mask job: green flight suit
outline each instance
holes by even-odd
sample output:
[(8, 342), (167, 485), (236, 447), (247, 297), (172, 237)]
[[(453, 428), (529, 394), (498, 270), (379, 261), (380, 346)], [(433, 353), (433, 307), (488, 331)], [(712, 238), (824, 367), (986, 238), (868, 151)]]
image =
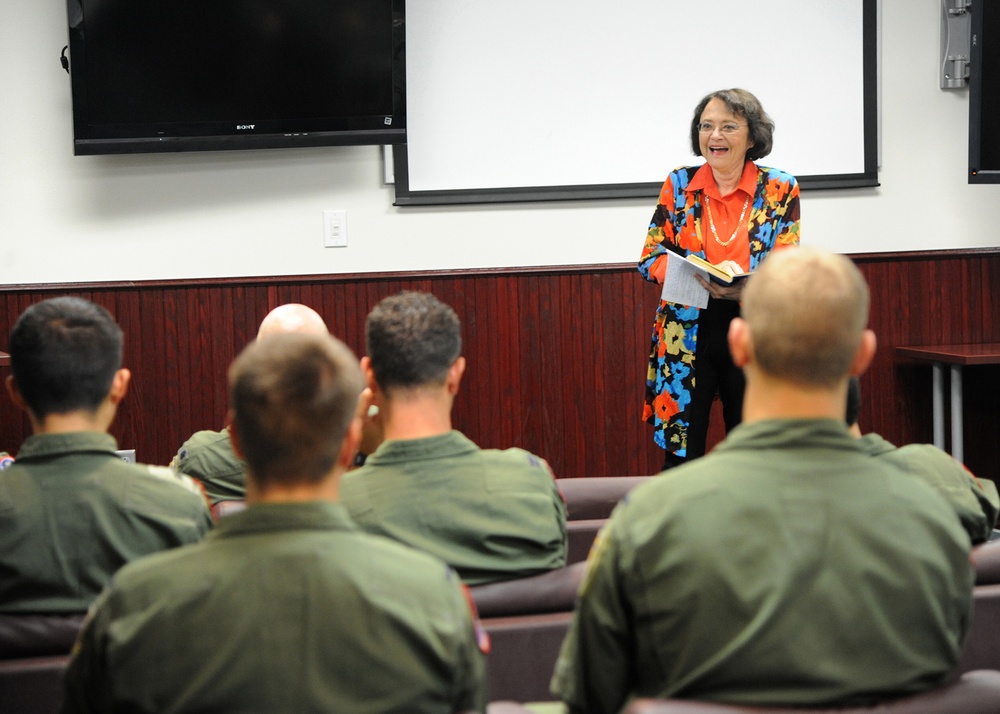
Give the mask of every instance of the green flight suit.
[(969, 560), (970, 540), (946, 502), (926, 484), (886, 462), (871, 457), (837, 420), (770, 420), (740, 425), (707, 457), (674, 469), (632, 491), (616, 509), (594, 549), (573, 622), (556, 667), (552, 690), (575, 712), (617, 712), (631, 696), (688, 698), (754, 705), (834, 705), (913, 693), (941, 685), (957, 662), (970, 616), (973, 573)]
[(339, 496), (355, 522), (365, 531), (386, 536), (437, 556), (456, 569), (465, 583), (472, 585), (520, 577), (565, 566), (567, 542), (565, 504), (546, 462), (522, 449), (483, 450), (457, 430), (429, 438), (383, 442), (362, 467), (344, 475)]
[(85, 612), (121, 565), (147, 554), (198, 541), (214, 525), (205, 498), (188, 478), (176, 475), (167, 468), (126, 463), (115, 453), (115, 439), (106, 433), (78, 432), (71, 433), (34, 435), (25, 440), (13, 465), (0, 472), (0, 613)]
[(913, 444), (897, 447), (877, 434), (869, 433), (861, 438), (862, 446), (870, 455), (885, 459), (929, 484), (951, 504), (974, 544), (984, 542), (990, 535), (996, 523), (1000, 504), (1000, 496), (994, 483), (987, 479), (977, 479), (959, 462), (942, 450), (930, 444)]
[(91, 613), (67, 671), (64, 712), (244, 712), (449, 714), (469, 710), (482, 711), (486, 702), (484, 657), (478, 648), (470, 608), (456, 574), (437, 559), (391, 541), (359, 532), (339, 504), (315, 501), (304, 503), (258, 504), (221, 520), (216, 530), (197, 545), (144, 559), (120, 570)]
[(175, 471), (187, 474), (201, 482), (213, 505), (224, 500), (245, 500), (245, 463), (237, 457), (233, 449), (228, 428), (219, 431), (199, 431), (192, 435), (181, 447), (171, 464)]

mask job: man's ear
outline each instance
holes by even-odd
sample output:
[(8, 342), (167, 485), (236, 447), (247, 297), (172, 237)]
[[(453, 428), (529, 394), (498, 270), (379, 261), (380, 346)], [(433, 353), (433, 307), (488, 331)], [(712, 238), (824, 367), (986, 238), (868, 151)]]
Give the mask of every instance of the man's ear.
[(226, 421), (226, 428), (228, 429), (230, 441), (232, 445), (234, 453), (240, 460), (245, 460), (242, 448), (241, 449), (240, 439), (235, 422), (233, 409), (231, 409), (227, 412)]
[(355, 457), (358, 453), (362, 437), (362, 419), (360, 415), (356, 415), (352, 420), (339, 450), (337, 458), (337, 466), (346, 471), (354, 464)]
[(734, 365), (741, 368), (745, 367), (752, 360), (752, 342), (750, 332), (746, 321), (738, 316), (731, 321), (727, 337), (732, 358)]
[(466, 363), (464, 356), (459, 356), (451, 366), (448, 371), (446, 378), (446, 384), (451, 395), (457, 394), (461, 380), (464, 374)]
[(15, 382), (13, 375), (8, 375), (5, 380), (5, 384), (7, 391), (15, 405), (20, 409), (28, 413), (29, 409)]
[(360, 361), (360, 366), (365, 382), (366, 387), (372, 390), (373, 393), (378, 391), (378, 387), (371, 364), (371, 359), (367, 356), (363, 356)]
[(850, 373), (851, 376), (860, 376), (866, 371), (874, 357), (877, 349), (877, 339), (875, 333), (870, 329), (866, 329), (862, 335), (862, 339), (851, 364)]
[(40, 423), (21, 393), (13, 376), (9, 375), (5, 380), (5, 384), (8, 392), (13, 402), (18, 408), (26, 413), (34, 431), (38, 432), (40, 428)]
[(121, 368), (116, 373), (112, 381), (108, 396), (112, 404), (117, 405), (123, 400), (127, 393), (131, 377), (131, 372), (126, 368)]

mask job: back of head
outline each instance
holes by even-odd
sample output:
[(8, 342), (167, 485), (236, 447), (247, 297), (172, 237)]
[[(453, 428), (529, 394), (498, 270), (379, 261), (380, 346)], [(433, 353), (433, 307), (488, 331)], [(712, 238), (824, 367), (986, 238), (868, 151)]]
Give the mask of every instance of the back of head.
[(384, 299), (378, 303), (368, 316), (366, 323), (366, 347), (376, 381), (385, 392), (391, 393), (393, 389), (407, 389), (444, 384), (449, 369), (460, 356), (462, 347), (460, 322), (453, 309), (429, 293), (403, 292)]
[(288, 333), (253, 342), (236, 359), (228, 372), (232, 418), (251, 477), (261, 486), (318, 483), (331, 472), (356, 410), (363, 384), (356, 357), (345, 345), (327, 334)]
[(114, 376), (122, 365), (123, 342), (122, 331), (106, 309), (80, 298), (61, 297), (43, 301), (28, 308), (16, 322), (10, 336), (9, 347), (13, 377), (19, 391), (36, 418), (43, 419), (48, 415), (80, 411), (95, 411), (108, 395)]
[(807, 386), (832, 387), (847, 377), (867, 325), (869, 301), (868, 288), (859, 271), (847, 257), (808, 248), (797, 248), (780, 251), (770, 256), (749, 280), (743, 295), (742, 315), (748, 326), (753, 344), (753, 359), (759, 369), (770, 376)]
[(284, 334), (294, 332), (303, 332), (311, 334), (327, 334), (328, 330), (322, 317), (313, 309), (299, 303), (287, 303), (279, 306), (270, 311), (261, 322), (257, 336), (258, 341), (279, 334)]

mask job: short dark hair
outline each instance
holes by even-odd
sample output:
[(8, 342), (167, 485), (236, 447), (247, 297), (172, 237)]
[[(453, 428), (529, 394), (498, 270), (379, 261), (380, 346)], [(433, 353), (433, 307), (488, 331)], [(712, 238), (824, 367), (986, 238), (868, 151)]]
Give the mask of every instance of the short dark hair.
[(49, 415), (83, 410), (94, 412), (108, 395), (115, 375), (122, 365), (123, 345), (122, 331), (108, 311), (96, 304), (76, 297), (60, 297), (45, 300), (29, 307), (17, 320), (10, 335), (9, 348), (13, 378), (20, 393), (34, 416), (40, 420)]
[(768, 155), (772, 151), (774, 123), (764, 110), (759, 100), (747, 90), (736, 88), (714, 91), (705, 96), (696, 107), (691, 124), (691, 144), (694, 155), (701, 156), (699, 129), (702, 114), (710, 101), (717, 98), (725, 103), (731, 113), (745, 119), (748, 125), (748, 137), (752, 144), (747, 151), (746, 158), (755, 161)]
[(363, 383), (356, 356), (342, 343), (331, 336), (303, 333), (287, 333), (252, 342), (237, 358), (229, 369), (230, 404), (240, 446), (251, 475), (259, 484), (280, 483), (291, 484), (319, 482), (331, 471), (355, 413)]
[(433, 384), (443, 384), (450, 368), (461, 355), (462, 343), (460, 322), (454, 310), (429, 293), (403, 292), (384, 299), (375, 306), (366, 319), (366, 347), (375, 379), (382, 390), (389, 392), (396, 388), (408, 389)]

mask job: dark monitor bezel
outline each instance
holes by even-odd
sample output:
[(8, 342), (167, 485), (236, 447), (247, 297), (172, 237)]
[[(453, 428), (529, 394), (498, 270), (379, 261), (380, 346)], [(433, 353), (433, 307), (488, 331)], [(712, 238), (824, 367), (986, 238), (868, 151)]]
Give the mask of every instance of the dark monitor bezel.
[(406, 141), (405, 87), (405, 0), (385, 0), (392, 4), (392, 115), (328, 117), (317, 119), (288, 119), (276, 122), (255, 122), (252, 130), (236, 130), (237, 122), (210, 120), (189, 123), (135, 124), (100, 124), (92, 121), (86, 82), (86, 33), (83, 0), (67, 0), (71, 91), (73, 100), (74, 150), (75, 155), (96, 155), (204, 151), (247, 150), (302, 147), (399, 144)]

